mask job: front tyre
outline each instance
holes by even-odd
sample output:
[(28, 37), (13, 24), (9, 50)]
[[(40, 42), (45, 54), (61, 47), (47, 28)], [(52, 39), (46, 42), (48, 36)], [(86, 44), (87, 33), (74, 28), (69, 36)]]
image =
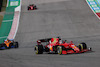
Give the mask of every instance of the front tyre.
[(57, 52), (60, 56), (62, 53), (62, 46), (58, 46), (57, 48)]
[(38, 54), (43, 54), (43, 46), (41, 45), (36, 45), (35, 48), (35, 53)]
[(87, 49), (87, 47), (86, 43), (82, 42), (84, 43), (80, 43), (79, 46), (80, 51), (84, 50), (82, 49)]

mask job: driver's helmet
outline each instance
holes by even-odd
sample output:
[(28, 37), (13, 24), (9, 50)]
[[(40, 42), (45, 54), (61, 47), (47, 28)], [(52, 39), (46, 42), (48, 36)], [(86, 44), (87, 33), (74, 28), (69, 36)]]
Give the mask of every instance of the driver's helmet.
[(61, 41), (64, 43), (66, 43), (66, 40)]
[(5, 40), (4, 41), (4, 42), (8, 42), (10, 40), (7, 39)]
[(4, 40), (5, 43), (7, 40)]
[(14, 39), (9, 39), (9, 41), (14, 42)]
[(40, 39), (39, 41), (38, 39), (37, 43), (41, 43)]

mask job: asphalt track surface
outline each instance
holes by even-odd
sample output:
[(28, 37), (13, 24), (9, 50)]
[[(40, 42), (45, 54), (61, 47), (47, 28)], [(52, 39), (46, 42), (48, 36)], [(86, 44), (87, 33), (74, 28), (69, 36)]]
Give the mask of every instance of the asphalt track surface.
[[(35, 0), (23, 0), (22, 3), (22, 10), (21, 15), (20, 22), (17, 34), (15, 40), (19, 42), (20, 47), (17, 49), (0, 50), (0, 67), (99, 67), (100, 65), (100, 21), (93, 13), (90, 9), (85, 1), (86, 0), (67, 0), (51, 2), (44, 2), (46, 3), (41, 2), (39, 3)], [(59, 55), (57, 54), (51, 54), (43, 53), (45, 54), (36, 55), (34, 52), (34, 45), (36, 45), (36, 41), (37, 39), (53, 37), (58, 37), (56, 36), (61, 36), (63, 39), (67, 39), (68, 41), (72, 40), (75, 44), (79, 44), (81, 42), (86, 42), (89, 47), (92, 47), (93, 52), (90, 52), (79, 54)], [(36, 4), (38, 8), (38, 10), (32, 11), (27, 11), (27, 7), (28, 5), (33, 3), (35, 1)]]

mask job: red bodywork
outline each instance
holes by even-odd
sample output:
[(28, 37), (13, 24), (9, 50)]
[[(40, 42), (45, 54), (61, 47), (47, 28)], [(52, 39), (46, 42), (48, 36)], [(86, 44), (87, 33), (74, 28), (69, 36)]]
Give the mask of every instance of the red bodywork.
[[(66, 41), (60, 42), (59, 38), (52, 38), (49, 40), (49, 44), (48, 44), (44, 47), (49, 49), (49, 51), (54, 51), (58, 50), (53, 47), (59, 46), (63, 46), (64, 49), (62, 50), (62, 54), (70, 54), (77, 53), (81, 53), (89, 51), (89, 49), (80, 50), (77, 46), (76, 47), (72, 41), (70, 43), (64, 42)], [(44, 41), (44, 40), (43, 39), (43, 41)], [(38, 44), (39, 46), (39, 43)]]
[(28, 10), (36, 10), (37, 9), (36, 5), (33, 4), (28, 6)]
[(80, 49), (71, 42), (72, 43), (68, 43), (60, 44), (60, 45), (65, 47), (65, 48), (69, 50), (65, 51), (67, 50), (62, 50), (62, 54), (70, 54), (77, 53), (81, 53), (89, 51), (88, 49), (83, 49), (85, 50), (80, 51)]

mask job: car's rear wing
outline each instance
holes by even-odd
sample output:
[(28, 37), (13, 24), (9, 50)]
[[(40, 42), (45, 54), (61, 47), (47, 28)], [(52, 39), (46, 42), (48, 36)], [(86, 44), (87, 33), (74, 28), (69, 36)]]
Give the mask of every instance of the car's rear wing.
[(48, 38), (44, 39), (40, 39), (36, 42), (40, 41), (43, 42), (48, 42), (52, 39), (51, 38)]

